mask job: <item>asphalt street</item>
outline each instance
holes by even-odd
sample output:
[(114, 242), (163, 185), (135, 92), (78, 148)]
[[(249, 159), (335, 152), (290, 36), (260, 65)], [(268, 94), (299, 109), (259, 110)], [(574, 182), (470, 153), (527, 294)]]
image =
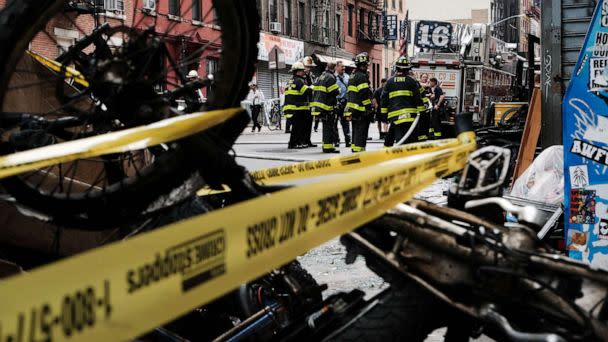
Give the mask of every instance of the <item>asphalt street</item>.
[[(267, 127), (263, 127), (261, 132), (252, 133), (251, 128), (247, 128), (237, 141), (234, 147), (238, 158), (239, 163), (252, 170), (282, 165), (299, 161), (306, 161), (322, 159), (336, 156), (339, 154), (331, 154), (323, 153), (321, 147), (322, 136), (321, 131), (322, 124), (320, 123), (318, 132), (313, 132), (311, 139), (313, 143), (319, 145), (315, 148), (297, 149), (288, 149), (289, 134), (285, 133), (284, 129), (279, 131), (270, 131)], [(379, 140), (379, 135), (376, 125), (370, 129), (370, 136), (374, 139), (368, 142), (367, 150), (376, 150), (383, 148), (383, 141)], [(347, 155), (351, 154), (350, 147), (344, 147), (344, 140), (342, 132), (340, 132), (340, 138), (342, 143), (340, 146), (340, 155)]]
[[(340, 291), (347, 292), (356, 288), (364, 290), (369, 298), (390, 286), (366, 267), (364, 260), (360, 257), (351, 265), (344, 264), (346, 250), (336, 238), (310, 251), (305, 255), (298, 258), (301, 263), (319, 283), (328, 284), (328, 290), (323, 293), (325, 297)], [(312, 143), (319, 145), (315, 148), (299, 149), (288, 149), (287, 144), (290, 136), (283, 131), (270, 131), (267, 127), (263, 127), (261, 132), (251, 132), (251, 127), (247, 128), (237, 141), (234, 147), (238, 162), (250, 170), (254, 170), (279, 166), (296, 162), (316, 160), (351, 154), (350, 147), (345, 147), (342, 132), (340, 132), (341, 145), (339, 154), (326, 154), (321, 151), (321, 124), (318, 132), (312, 132)], [(439, 180), (431, 186), (419, 193), (417, 198), (424, 199), (435, 203), (445, 201), (444, 193), (450, 184), (448, 180)], [(379, 138), (377, 124), (372, 124), (369, 133), (372, 140), (368, 141), (367, 151), (383, 149), (383, 142)], [(427, 342), (443, 341), (445, 329), (439, 329), (428, 336)], [(487, 337), (483, 336), (473, 341), (493, 341)]]

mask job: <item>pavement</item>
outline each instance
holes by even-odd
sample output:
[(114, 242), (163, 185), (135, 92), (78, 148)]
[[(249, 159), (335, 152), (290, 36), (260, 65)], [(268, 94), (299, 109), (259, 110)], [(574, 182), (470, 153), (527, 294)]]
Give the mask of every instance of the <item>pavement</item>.
[[(328, 289), (324, 293), (324, 297), (342, 291), (347, 292), (356, 288), (365, 291), (367, 299), (371, 297), (390, 286), (386, 282), (366, 267), (364, 259), (360, 257), (351, 265), (344, 264), (346, 250), (336, 238), (310, 251), (297, 259), (319, 283), (328, 285)], [(261, 132), (251, 132), (251, 127), (247, 128), (234, 145), (234, 149), (239, 163), (251, 170), (274, 167), (301, 161), (307, 161), (323, 159), (338, 156), (338, 154), (326, 154), (321, 151), (321, 124), (318, 132), (313, 132), (310, 140), (319, 147), (303, 149), (288, 149), (287, 144), (290, 136), (282, 131), (270, 131), (267, 127), (263, 127)], [(447, 200), (444, 194), (450, 184), (450, 180), (438, 180), (432, 185), (419, 193), (416, 197), (436, 203)], [(367, 151), (383, 149), (383, 141), (379, 139), (378, 127), (373, 123), (370, 127), (370, 135), (373, 139), (367, 143)], [(436, 342), (444, 340), (445, 329), (439, 329), (428, 336), (426, 342)], [(339, 155), (351, 155), (350, 147), (345, 147), (342, 142)], [(473, 341), (487, 342), (493, 340), (483, 336)], [(342, 131), (339, 138), (344, 142)]]
[[(265, 168), (283, 165), (300, 161), (306, 161), (322, 159), (338, 156), (338, 154), (331, 154), (323, 153), (321, 148), (322, 138), (321, 127), (320, 123), (318, 132), (313, 132), (311, 136), (312, 143), (319, 145), (315, 148), (297, 149), (288, 149), (289, 134), (284, 133), (284, 129), (279, 131), (270, 131), (267, 127), (263, 127), (260, 132), (251, 133), (251, 127), (248, 127), (236, 142), (234, 148), (237, 155), (237, 160), (243, 165), (252, 170), (260, 168)], [(377, 150), (383, 148), (383, 142), (379, 138), (379, 134), (376, 126), (370, 128), (370, 135), (374, 139), (368, 142), (367, 150)], [(340, 139), (342, 143), (339, 149), (341, 155), (347, 155), (351, 154), (350, 147), (344, 146), (344, 138), (342, 132), (340, 132)], [(238, 155), (245, 156), (239, 159)]]

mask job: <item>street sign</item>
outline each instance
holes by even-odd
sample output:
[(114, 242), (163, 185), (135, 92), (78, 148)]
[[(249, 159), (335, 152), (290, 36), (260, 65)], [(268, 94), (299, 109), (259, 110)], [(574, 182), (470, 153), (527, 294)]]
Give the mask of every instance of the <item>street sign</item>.
[(268, 55), (269, 65), (269, 69), (272, 70), (278, 69), (282, 69), (286, 68), (285, 57), (283, 50), (276, 45), (271, 49), (271, 50)]
[(446, 22), (432, 21), (421, 21), (417, 23), (416, 29), (415, 44), (418, 48), (438, 49), (442, 49), (448, 47), (452, 38), (453, 27), (452, 24)]
[(599, 0), (590, 25), (563, 102), (564, 183), (566, 240), (569, 253), (571, 258), (589, 263), (599, 268), (608, 269), (608, 0)]
[(385, 18), (385, 26), (384, 24), (385, 30), (385, 41), (394, 41), (398, 39), (398, 24), (397, 15), (386, 15)]

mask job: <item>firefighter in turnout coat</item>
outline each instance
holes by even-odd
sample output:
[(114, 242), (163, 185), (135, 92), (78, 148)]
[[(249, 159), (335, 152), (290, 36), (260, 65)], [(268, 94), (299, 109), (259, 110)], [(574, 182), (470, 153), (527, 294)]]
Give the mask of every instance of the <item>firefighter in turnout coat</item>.
[(283, 112), (286, 118), (291, 119), (292, 123), (291, 135), (288, 146), (291, 149), (308, 147), (303, 142), (306, 137), (305, 133), (307, 116), (310, 116), (309, 98), (312, 92), (311, 88), (307, 86), (304, 78), (305, 74), (305, 70), (304, 65), (300, 62), (295, 62), (291, 69), (293, 76), (288, 82), (284, 93), (285, 97), (283, 108)]
[[(401, 57), (397, 58), (396, 67), (396, 75), (388, 80), (382, 93), (381, 100), (381, 111), (387, 115), (395, 135), (394, 140), (398, 142), (406, 135), (419, 113), (426, 110), (420, 91), (420, 85), (414, 78), (410, 76), (411, 65), (406, 57)], [(418, 141), (420, 134), (414, 129), (404, 143), (410, 143)]]
[(368, 135), (369, 125), (373, 118), (372, 101), (372, 93), (367, 72), (370, 58), (367, 53), (361, 53), (355, 57), (355, 64), (357, 68), (354, 75), (350, 78), (347, 95), (347, 102), (344, 116), (351, 118), (352, 122), (352, 152), (360, 152), (365, 151)]
[(312, 115), (322, 120), (323, 125), (322, 136), (322, 150), (326, 153), (340, 153), (334, 148), (335, 138), (335, 134), (336, 114), (334, 110), (337, 104), (337, 96), (341, 93), (334, 74), (336, 63), (329, 62), (325, 71), (317, 80), (313, 88), (313, 101), (310, 103)]

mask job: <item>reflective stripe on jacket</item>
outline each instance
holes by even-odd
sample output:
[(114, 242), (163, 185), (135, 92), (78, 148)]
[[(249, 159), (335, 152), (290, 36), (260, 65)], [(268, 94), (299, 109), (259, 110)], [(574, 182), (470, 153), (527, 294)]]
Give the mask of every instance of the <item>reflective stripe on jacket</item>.
[(373, 96), (368, 79), (367, 73), (357, 70), (349, 82), (347, 96), (347, 102), (344, 116), (350, 116), (352, 115), (358, 118), (362, 116), (367, 112), (371, 112), (371, 100)]
[(339, 87), (336, 81), (334, 74), (328, 71), (326, 71), (318, 78), (313, 88), (312, 102), (310, 104), (312, 115), (318, 115), (322, 112), (332, 112), (337, 102), (337, 97), (340, 93)]
[(309, 104), (309, 98), (312, 92), (312, 89), (306, 85), (304, 78), (297, 76), (292, 77), (288, 82), (284, 93), (285, 97), (283, 108), (282, 107), (285, 118), (291, 118), (294, 114), (311, 110), (310, 109)]
[(381, 96), (381, 112), (387, 115), (389, 121), (395, 124), (405, 123), (414, 121), (418, 113), (426, 109), (424, 105), (420, 91), (420, 86), (416, 80), (409, 76), (396, 76), (388, 79)]

